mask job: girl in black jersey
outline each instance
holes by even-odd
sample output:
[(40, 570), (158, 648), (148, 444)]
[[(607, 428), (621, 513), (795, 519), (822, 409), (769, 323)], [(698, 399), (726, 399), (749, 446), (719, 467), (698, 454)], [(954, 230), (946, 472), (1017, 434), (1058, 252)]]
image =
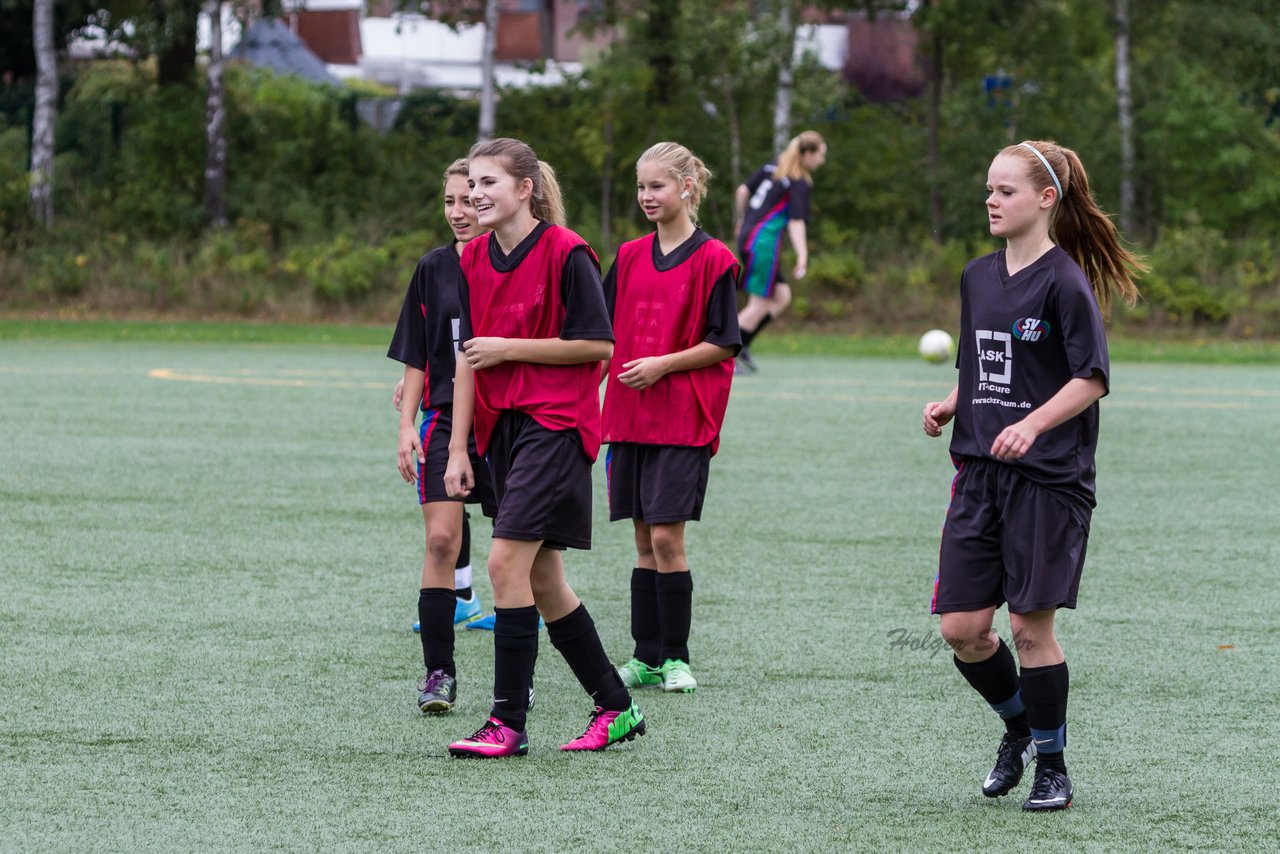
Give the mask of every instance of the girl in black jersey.
[[(1075, 608), (1093, 505), (1099, 399), (1108, 392), (1109, 362), (1102, 317), (1115, 295), (1132, 305), (1138, 294), (1133, 278), (1146, 267), (1121, 244), (1115, 227), (1094, 201), (1082, 163), (1074, 152), (1049, 141), (1029, 141), (1003, 148), (989, 168), (987, 206), (990, 233), (1007, 241), (1002, 250), (969, 263), (961, 279), (961, 326), (957, 386), (946, 399), (924, 405), (923, 432), (934, 438), (955, 418), (950, 449), (957, 471), (943, 533), (932, 610), (941, 616), (941, 631), (963, 676), (1004, 720), (1006, 731), (981, 792), (990, 798), (1004, 795), (1017, 785), (1030, 758), (1036, 757), (1035, 780), (1022, 808), (1033, 811), (1062, 809), (1072, 804), (1073, 788), (1064, 759), (1069, 671), (1053, 630), (1057, 608)], [(993, 629), (994, 611), (1007, 602), (1020, 673), (1013, 654)]]
[[(452, 710), (457, 692), (454, 652), (455, 624), (480, 615), (480, 602), (470, 587), (469, 559), (459, 568), (460, 557), (469, 552), (469, 533), (463, 503), (446, 495), (443, 482), (451, 430), (452, 390), (459, 309), (460, 255), (464, 245), (484, 231), (479, 225), (469, 197), (467, 161), (456, 160), (444, 173), (444, 212), (455, 239), (451, 244), (435, 249), (421, 259), (409, 284), (388, 356), (404, 364), (404, 376), (394, 398), (401, 411), (396, 464), (405, 482), (416, 484), (425, 527), (426, 547), (417, 608), (425, 671), (416, 688), (419, 709), (424, 713), (442, 713)], [(476, 498), (490, 517), (495, 511), (486, 466), (476, 455), (475, 464), (485, 478)], [(421, 427), (414, 423), (421, 409)]]
[(806, 275), (808, 257), (807, 224), (810, 215), (811, 173), (825, 163), (828, 145), (816, 131), (804, 131), (793, 139), (775, 160), (759, 168), (735, 193), (739, 253), (743, 264), (739, 285), (747, 294), (747, 302), (738, 317), (743, 343), (736, 365), (739, 370), (753, 373), (757, 369), (748, 349), (755, 337), (776, 317), (781, 315), (791, 302), (791, 290), (780, 270), (782, 239), (787, 236), (796, 255), (793, 277), (797, 281)]

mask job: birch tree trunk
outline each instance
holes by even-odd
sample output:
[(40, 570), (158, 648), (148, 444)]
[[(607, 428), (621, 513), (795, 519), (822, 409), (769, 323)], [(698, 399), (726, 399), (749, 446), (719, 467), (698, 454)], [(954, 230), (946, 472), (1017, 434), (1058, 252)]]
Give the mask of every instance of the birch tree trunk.
[(930, 34), (930, 60), (928, 64), (928, 146), (929, 204), (931, 235), (934, 242), (940, 244), (944, 241), (941, 191), (941, 171), (940, 134), (941, 92), (944, 81), (942, 39), (936, 30)]
[(1119, 219), (1122, 232), (1132, 235), (1135, 212), (1135, 186), (1134, 181), (1135, 159), (1129, 53), (1130, 46), (1129, 31), (1130, 0), (1116, 0), (1115, 13), (1116, 28), (1115, 43), (1115, 66), (1119, 130), (1121, 155), (1121, 171)]
[(495, 132), (496, 114), (496, 97), (494, 77), (496, 46), (496, 34), (499, 17), (498, 0), (485, 0), (485, 29), (482, 62), (482, 82), (478, 139), (482, 141), (491, 138)]
[[(741, 130), (732, 85), (733, 81), (727, 63), (722, 60), (721, 69), (721, 87), (725, 103), (730, 133), (730, 185), (735, 188), (741, 184), (743, 179), (742, 175)], [(775, 150), (782, 150), (775, 146)]]
[(601, 254), (608, 255), (613, 253), (612, 234), (612, 185), (614, 166), (614, 128), (611, 114), (603, 118), (602, 131), (602, 139), (604, 150), (601, 174), (601, 192), (600, 205), (601, 227)]
[(782, 35), (782, 43), (779, 59), (778, 84), (775, 97), (774, 118), (773, 151), (778, 152), (783, 150), (791, 138), (791, 110), (793, 81), (793, 70), (796, 36), (796, 26), (792, 12), (792, 0), (781, 0), (779, 11), (779, 25)]
[(36, 220), (51, 230), (54, 224), (53, 182), (54, 166), (54, 143), (58, 87), (57, 68), (53, 29), (53, 0), (35, 0), (33, 11), (33, 42), (37, 66), (31, 150), (30, 192)]
[(207, 73), (206, 138), (204, 201), (206, 219), (211, 225), (221, 228), (227, 225), (226, 206), (226, 156), (227, 150), (224, 101), (221, 15), (221, 0), (204, 0), (204, 12), (209, 17), (211, 39), (209, 61)]

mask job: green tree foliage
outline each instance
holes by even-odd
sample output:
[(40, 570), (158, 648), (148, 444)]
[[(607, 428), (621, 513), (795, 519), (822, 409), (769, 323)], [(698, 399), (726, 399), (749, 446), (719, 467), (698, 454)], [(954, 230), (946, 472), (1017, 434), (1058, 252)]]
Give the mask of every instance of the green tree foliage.
[[(152, 63), (98, 63), (80, 70), (67, 93), (58, 129), (58, 210), (72, 233), (108, 233), (129, 241), (198, 241), (189, 264), (224, 263), (246, 277), (257, 271), (281, 288), (306, 284), (329, 306), (376, 292), (370, 270), (391, 271), (427, 237), (440, 237), (440, 171), (474, 139), (478, 105), (436, 92), (417, 92), (405, 98), (393, 130), (380, 135), (357, 119), (356, 94), (234, 65), (227, 72), (230, 233), (209, 251), (200, 220), (204, 104), (198, 87), (160, 87)], [(937, 58), (939, 144), (936, 168), (930, 166), (928, 97), (876, 104), (810, 59), (797, 63), (791, 126), (819, 130), (831, 144), (828, 164), (816, 175), (813, 264), (795, 314), (815, 320), (891, 324), (943, 313), (964, 259), (992, 248), (982, 207), (986, 167), (1000, 147), (1024, 138), (1054, 139), (1079, 151), (1104, 209), (1116, 209), (1120, 179), (1111, 4), (1088, 0), (925, 0), (913, 15), (922, 63)], [(1139, 228), (1132, 236), (1154, 263), (1143, 304), (1130, 321), (1216, 325), (1243, 334), (1280, 331), (1280, 265), (1269, 240), (1280, 214), (1280, 3), (1244, 0), (1226, 7), (1208, 0), (1131, 0), (1131, 27)], [(708, 231), (731, 240), (733, 188), (772, 154), (772, 112), (781, 34), (758, 0), (719, 0), (712, 15), (705, 4), (615, 2), (598, 3), (595, 24), (620, 36), (578, 74), (559, 87), (503, 91), (496, 132), (525, 139), (559, 172), (571, 223), (608, 256), (612, 247), (649, 229), (634, 203), (634, 162), (647, 146), (662, 139), (677, 139), (700, 155), (716, 175), (701, 216)], [(12, 131), (0, 132), (0, 241), (35, 241), (21, 206), (9, 208), (24, 169), (23, 96), (0, 88), (0, 109)], [(165, 0), (150, 11), (152, 55), (180, 16), (185, 0)], [(898, 0), (823, 4), (881, 17), (902, 13)], [(936, 185), (941, 241), (931, 242), (930, 190)], [(270, 297), (256, 291), (231, 305), (268, 305)], [(80, 279), (63, 277), (49, 292), (72, 293)], [(136, 6), (136, 0), (113, 0), (112, 15)], [(988, 88), (990, 78), (1009, 79), (1008, 88)]]

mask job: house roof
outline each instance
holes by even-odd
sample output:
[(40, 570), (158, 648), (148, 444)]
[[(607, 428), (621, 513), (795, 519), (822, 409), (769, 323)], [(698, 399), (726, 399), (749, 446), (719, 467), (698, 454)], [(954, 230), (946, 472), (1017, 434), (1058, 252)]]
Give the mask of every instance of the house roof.
[(264, 18), (256, 22), (248, 28), (229, 58), (244, 60), (256, 66), (270, 68), (281, 74), (295, 74), (311, 81), (341, 86), (340, 80), (328, 72), (323, 62), (286, 26), (275, 18)]

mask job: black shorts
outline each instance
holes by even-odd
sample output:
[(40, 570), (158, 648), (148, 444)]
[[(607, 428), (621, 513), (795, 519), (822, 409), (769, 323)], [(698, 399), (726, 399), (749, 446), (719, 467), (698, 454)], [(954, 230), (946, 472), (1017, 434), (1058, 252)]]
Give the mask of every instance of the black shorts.
[[(452, 432), (451, 408), (424, 409), (419, 429), (420, 439), (426, 461), (418, 464), (417, 494), (420, 504), (443, 501), (463, 501), (463, 499), (449, 497), (445, 491), (444, 478), (449, 456), (448, 448)], [(473, 435), (469, 441), (470, 458), (475, 484), (471, 494), (465, 499), (466, 503), (479, 503), (485, 516), (492, 518), (497, 514), (497, 503), (488, 464), (477, 452)]]
[(583, 451), (580, 438), (575, 430), (555, 431), (548, 429), (523, 412), (508, 410), (501, 413), (492, 435), (488, 455), (498, 507), (492, 537), (525, 541), (542, 540), (545, 547), (590, 549), (592, 517), (592, 462)]
[(606, 458), (607, 488), (611, 521), (635, 519), (651, 525), (700, 519), (708, 481), (711, 450), (709, 445), (700, 447), (615, 443), (610, 445)]
[(939, 563), (931, 609), (935, 613), (975, 611), (1007, 602), (1011, 613), (1021, 614), (1064, 607), (1075, 608), (1087, 544), (1091, 509), (1071, 502), (1061, 493), (1030, 481), (1011, 466), (987, 460), (965, 459), (957, 472), (941, 541)]

